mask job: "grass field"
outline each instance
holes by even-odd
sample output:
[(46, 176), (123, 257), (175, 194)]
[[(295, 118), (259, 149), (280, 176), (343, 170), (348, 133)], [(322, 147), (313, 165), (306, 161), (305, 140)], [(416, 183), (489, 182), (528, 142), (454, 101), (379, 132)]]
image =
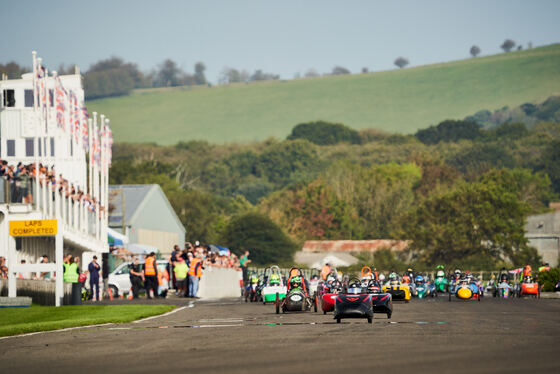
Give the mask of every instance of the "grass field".
[(81, 306), (75, 306), (51, 307), (33, 306), (29, 308), (12, 308), (0, 309), (0, 336), (6, 336), (32, 332), (53, 330), (72, 327), (106, 323), (123, 323), (167, 312), (175, 308), (175, 306), (169, 305), (116, 305), (106, 306), (85, 305)]
[(233, 85), (208, 88), (176, 88), (140, 90), (127, 97), (105, 99), (87, 102), (88, 110), (106, 114), (110, 118), (116, 142), (155, 142), (159, 144), (173, 144), (181, 140), (201, 139), (216, 143), (233, 142), (248, 142), (272, 137), (285, 138), (296, 124), (319, 119), (342, 123), (357, 129), (373, 127), (391, 132), (410, 133), (449, 118), (459, 119), (483, 109), (495, 110), (506, 105), (515, 106), (527, 102), (541, 102), (552, 94), (560, 94), (560, 43), (550, 46), (458, 61), (376, 73)]

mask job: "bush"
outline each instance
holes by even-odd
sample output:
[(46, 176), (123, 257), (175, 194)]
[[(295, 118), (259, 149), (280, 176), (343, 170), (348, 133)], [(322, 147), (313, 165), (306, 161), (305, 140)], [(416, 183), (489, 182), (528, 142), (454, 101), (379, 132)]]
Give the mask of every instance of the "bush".
[(540, 289), (544, 292), (554, 292), (556, 284), (560, 281), (560, 268), (552, 268), (551, 270), (543, 272), (538, 272), (538, 280), (539, 284), (542, 288)]
[(462, 139), (475, 139), (482, 136), (481, 126), (474, 122), (458, 120), (446, 120), (436, 126), (432, 126), (426, 129), (418, 130), (414, 136), (424, 144), (436, 144), (442, 141), (447, 142), (457, 142)]
[(289, 140), (296, 139), (306, 139), (309, 141), (318, 145), (331, 145), (339, 143), (361, 144), (361, 137), (357, 131), (342, 124), (338, 124), (321, 121), (304, 123), (298, 125), (293, 128), (292, 132), (288, 137)]

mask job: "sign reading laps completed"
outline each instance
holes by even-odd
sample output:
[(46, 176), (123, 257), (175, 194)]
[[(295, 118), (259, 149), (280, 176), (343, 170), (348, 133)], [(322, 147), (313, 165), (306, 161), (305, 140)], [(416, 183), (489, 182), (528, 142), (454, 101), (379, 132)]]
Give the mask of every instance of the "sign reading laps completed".
[(19, 237), (28, 236), (53, 236), (57, 234), (57, 219), (52, 219), (50, 220), (33, 220), (11, 221), (9, 223), (9, 231), (11, 236)]

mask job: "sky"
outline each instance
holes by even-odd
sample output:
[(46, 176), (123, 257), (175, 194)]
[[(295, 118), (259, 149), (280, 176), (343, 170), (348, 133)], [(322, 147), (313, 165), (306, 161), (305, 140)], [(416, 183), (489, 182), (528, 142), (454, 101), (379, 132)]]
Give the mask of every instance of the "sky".
[(257, 69), (280, 75), (282, 79), (289, 79), (312, 68), (321, 73), (329, 73), (334, 66), (343, 66), (355, 73), (366, 67), (371, 71), (394, 69), (393, 61), (400, 56), (407, 58), (412, 66), (469, 58), (469, 49), (474, 43), (482, 49), (481, 55), (501, 53), (500, 46), (507, 37), (526, 48), (529, 43), (538, 46), (560, 42), (560, 1), (477, 0), (463, 1), (444, 0), (378, 1), (285, 0), (281, 1), (253, 0), (158, 0), (114, 0), (78, 1), (0, 0), (0, 63), (15, 61), (26, 66), (31, 67), (31, 51), (36, 50), (47, 68), (53, 70), (61, 64), (78, 64), (83, 72), (94, 62), (114, 55), (138, 64), (143, 72), (152, 69), (168, 58), (174, 60), (184, 71), (192, 73), (196, 62), (205, 62), (207, 79), (216, 83), (225, 66), (251, 72)]

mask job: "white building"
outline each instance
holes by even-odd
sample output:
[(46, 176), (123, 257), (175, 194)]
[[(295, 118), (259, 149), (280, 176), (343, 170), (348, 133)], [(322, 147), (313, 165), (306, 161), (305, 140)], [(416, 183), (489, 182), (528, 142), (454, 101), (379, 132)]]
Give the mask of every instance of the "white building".
[[(57, 179), (55, 183), (34, 177), (30, 179), (29, 193), (33, 195), (33, 203), (28, 203), (12, 194), (18, 183), (0, 176), (0, 256), (6, 257), (9, 270), (9, 296), (16, 297), (16, 273), (56, 271), (56, 302), (58, 306), (62, 298), (62, 255), (68, 253), (80, 257), (88, 251), (86, 258), (108, 251), (107, 238), (108, 217), (105, 213), (108, 199), (108, 171), (110, 160), (110, 146), (108, 125), (102, 116), (98, 129), (96, 113), (91, 120), (80, 117), (84, 95), (81, 76), (76, 68), (76, 74), (57, 77), (54, 73), (51, 77), (46, 70), (41, 78), (34, 54), (34, 72), (25, 74), (19, 79), (7, 80), (4, 76), (0, 83), (0, 160), (7, 161), (9, 165), (40, 165), (54, 169)], [(58, 236), (31, 236), (19, 237), (11, 236), (10, 221), (32, 221), (52, 219), (57, 220)], [(67, 185), (82, 191), (84, 195), (60, 193), (59, 175), (67, 181)], [(92, 143), (97, 145), (99, 161), (87, 164), (88, 154), (92, 154)], [(43, 265), (36, 264), (45, 253), (51, 263)], [(55, 107), (65, 99), (66, 103), (62, 111)], [(68, 96), (59, 94), (62, 86), (66, 93), (73, 92)], [(73, 104), (68, 97), (75, 97), (79, 106)], [(60, 126), (62, 117), (67, 123), (64, 129)], [(26, 260), (27, 265), (20, 265), (21, 260)], [(18, 294), (25, 294), (25, 290), (17, 290)], [(48, 105), (41, 105), (42, 98)]]
[[(0, 135), (2, 139), (0, 146), (0, 159), (13, 163), (29, 164), (35, 162), (35, 137), (39, 139), (37, 146), (37, 152), (42, 161), (49, 166), (55, 166), (57, 173), (61, 174), (72, 183), (81, 187), (85, 187), (87, 175), (85, 153), (80, 148), (81, 143), (57, 126), (54, 98), (55, 81), (53, 77), (47, 77), (46, 82), (49, 98), (46, 122), (43, 118), (43, 113), (35, 108), (33, 86), (34, 82), (33, 73), (23, 74), (22, 79), (0, 80)], [(81, 103), (85, 100), (81, 82), (82, 78), (79, 74), (58, 77), (65, 88), (75, 93)]]

